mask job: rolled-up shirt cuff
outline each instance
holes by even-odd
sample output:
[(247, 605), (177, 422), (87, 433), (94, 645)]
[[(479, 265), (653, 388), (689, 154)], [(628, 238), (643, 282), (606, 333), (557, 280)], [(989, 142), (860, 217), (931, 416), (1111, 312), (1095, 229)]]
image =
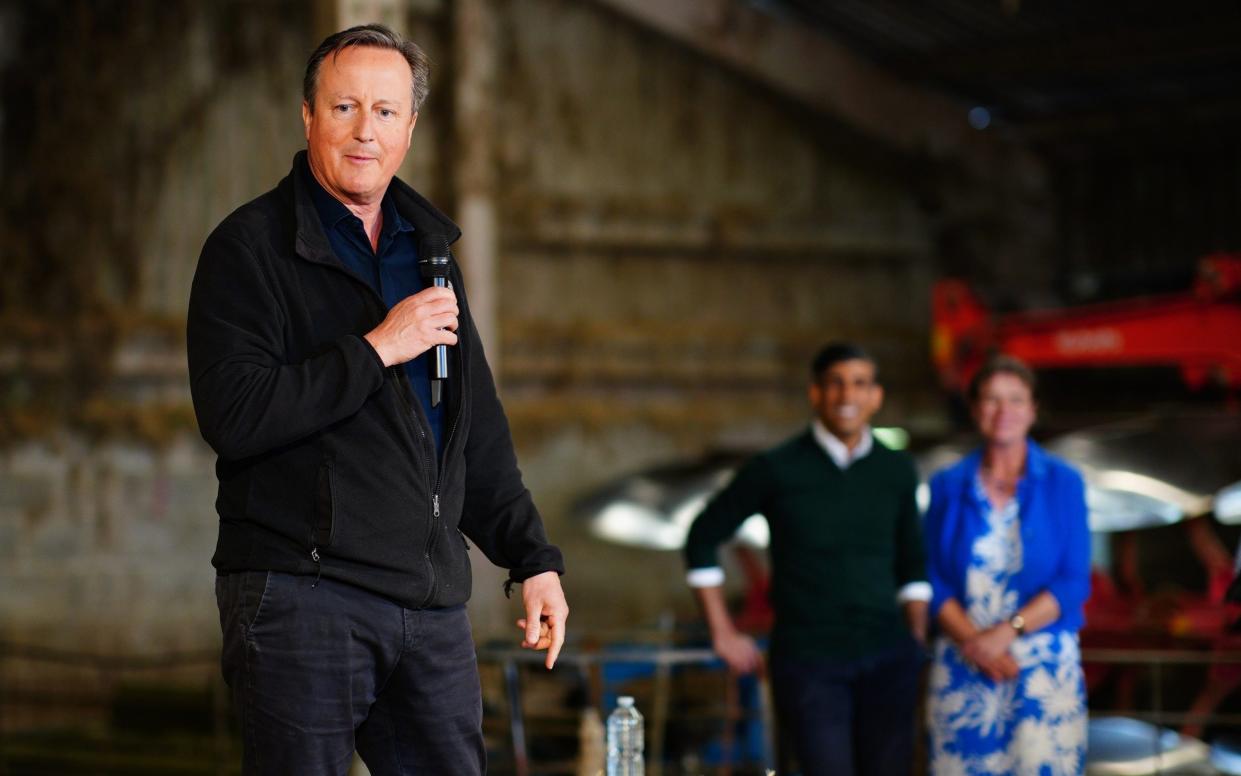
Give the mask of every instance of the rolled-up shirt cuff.
[(723, 569), (719, 567), (693, 568), (687, 574), (687, 581), (689, 586), (697, 588), (704, 587), (713, 587), (720, 586), (724, 583), (725, 577)]
[(930, 583), (925, 581), (915, 581), (905, 585), (897, 592), (897, 601), (902, 604), (914, 601), (923, 601), (928, 602), (932, 600), (933, 594), (933, 589)]

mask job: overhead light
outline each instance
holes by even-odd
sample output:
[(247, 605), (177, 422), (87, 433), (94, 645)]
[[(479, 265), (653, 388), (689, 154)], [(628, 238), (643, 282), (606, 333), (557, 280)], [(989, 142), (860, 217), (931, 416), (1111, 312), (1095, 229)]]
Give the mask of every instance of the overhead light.
[(742, 542), (761, 549), (768, 546), (770, 539), (770, 531), (768, 522), (761, 514), (755, 514), (746, 519), (739, 528), (736, 537)]
[(597, 537), (620, 544), (666, 550), (680, 549), (684, 545), (685, 529), (671, 523), (653, 509), (629, 501), (621, 501), (605, 506), (591, 523), (591, 530)]
[(890, 449), (899, 450), (903, 450), (907, 448), (909, 443), (909, 434), (905, 429), (898, 427), (876, 427), (872, 429), (873, 436)]
[(1096, 532), (1109, 532), (1133, 530), (1168, 525), (1179, 522), (1185, 514), (1174, 504), (1139, 493), (1088, 486), (1086, 495), (1089, 513), (1088, 518), (1090, 530)]
[(1214, 502), (1214, 512), (1218, 521), (1227, 524), (1241, 524), (1241, 481), (1224, 488), (1216, 494)]
[(1155, 501), (1167, 503), (1186, 516), (1192, 517), (1204, 514), (1211, 510), (1211, 497), (1187, 491), (1164, 480), (1135, 472), (1116, 469), (1110, 470), (1095, 470), (1093, 477), (1087, 476), (1090, 484), (1103, 490), (1131, 493)]
[(713, 492), (704, 492), (690, 497), (675, 507), (671, 514), (671, 523), (679, 527), (683, 534), (687, 533), (693, 521), (706, 505)]

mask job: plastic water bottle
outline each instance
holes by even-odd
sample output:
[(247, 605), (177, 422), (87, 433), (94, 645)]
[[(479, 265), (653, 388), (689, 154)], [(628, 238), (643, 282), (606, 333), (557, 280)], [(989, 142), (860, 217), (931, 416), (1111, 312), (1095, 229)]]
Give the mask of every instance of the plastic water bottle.
[(608, 717), (606, 728), (607, 754), (606, 776), (644, 776), (644, 722), (643, 717), (634, 706), (634, 699), (630, 696), (620, 696), (618, 700), (618, 706)]

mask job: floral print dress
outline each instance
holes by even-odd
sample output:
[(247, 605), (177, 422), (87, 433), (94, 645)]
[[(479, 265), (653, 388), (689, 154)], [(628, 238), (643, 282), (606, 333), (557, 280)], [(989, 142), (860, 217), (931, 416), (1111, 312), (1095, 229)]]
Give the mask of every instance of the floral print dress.
[[(1086, 729), (1085, 687), (1076, 632), (1040, 632), (1016, 638), (1010, 650), (1021, 671), (1014, 680), (994, 682), (965, 662), (956, 646), (944, 636), (937, 639), (928, 697), (931, 769), (933, 776), (970, 776), (986, 774), (1014, 774), (1018, 776), (1054, 776), (1083, 773), (1085, 763)], [(1022, 567), (1022, 546), (1018, 504), (1014, 498), (998, 511), (992, 507), (979, 479), (974, 487), (989, 528), (975, 540), (966, 579), (966, 600), (960, 603), (979, 630), (1007, 621), (1019, 609), (1017, 592), (1008, 584)]]

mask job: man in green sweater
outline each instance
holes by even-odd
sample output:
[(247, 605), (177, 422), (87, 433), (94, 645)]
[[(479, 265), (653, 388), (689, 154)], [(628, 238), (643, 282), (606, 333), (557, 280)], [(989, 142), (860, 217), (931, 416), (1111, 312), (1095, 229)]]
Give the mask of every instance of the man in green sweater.
[(770, 528), (771, 597), (775, 615), (770, 652), (772, 686), (780, 722), (790, 734), (804, 776), (907, 775), (911, 767), (917, 687), (931, 591), (924, 572), (924, 551), (915, 496), (918, 476), (908, 455), (889, 449), (873, 437), (869, 423), (884, 399), (875, 361), (858, 345), (837, 342), (822, 349), (812, 364), (809, 398), (814, 415), (810, 428), (748, 461), (694, 521), (685, 548), (689, 577), (710, 628), (715, 651), (738, 674), (762, 670), (762, 657), (753, 639), (735, 628), (725, 603), (716, 549), (751, 515), (764, 514)]

